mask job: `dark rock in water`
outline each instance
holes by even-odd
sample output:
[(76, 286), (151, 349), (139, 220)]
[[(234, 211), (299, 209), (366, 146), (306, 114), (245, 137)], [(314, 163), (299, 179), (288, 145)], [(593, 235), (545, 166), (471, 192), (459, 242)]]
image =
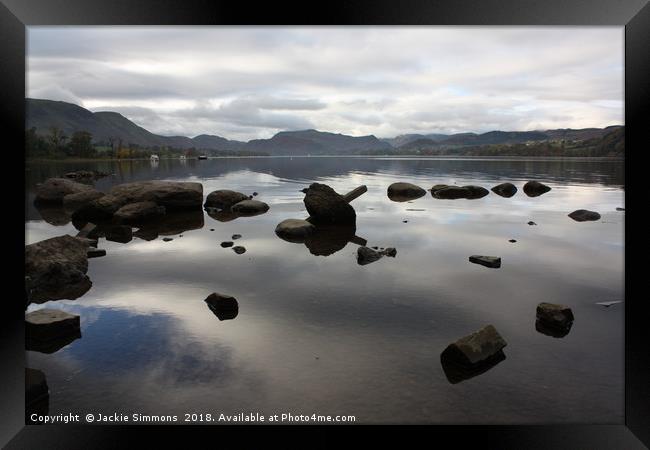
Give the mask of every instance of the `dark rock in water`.
[(473, 263), (479, 264), (487, 267), (494, 268), (501, 268), (501, 258), (499, 257), (491, 256), (473, 255), (469, 257), (469, 261)]
[(211, 228), (210, 231), (215, 231), (215, 229), (213, 228)]
[(311, 235), (315, 232), (316, 228), (313, 224), (305, 220), (297, 219), (287, 219), (277, 224), (275, 231), (276, 235), (285, 241), (297, 243), (304, 243), (307, 237)]
[(536, 311), (536, 319), (544, 329), (554, 329), (563, 332), (570, 330), (574, 319), (573, 313), (569, 307), (563, 305), (546, 303), (543, 302), (538, 305)]
[(311, 254), (318, 256), (328, 256), (341, 250), (351, 241), (355, 239), (356, 226), (352, 225), (318, 225), (313, 233), (306, 238), (304, 243), (309, 250)]
[(237, 254), (242, 254), (246, 252), (246, 251), (245, 247), (241, 246), (236, 246), (231, 249)]
[(225, 242), (220, 243), (221, 247), (226, 248), (231, 247), (235, 244), (233, 242), (229, 241), (225, 241)]
[(514, 239), (510, 239), (509, 242), (511, 243), (515, 243), (518, 241)]
[(114, 242), (123, 243), (127, 243), (131, 241), (133, 237), (132, 227), (125, 225), (112, 225), (104, 227), (105, 236), (106, 240)]
[(551, 190), (552, 189), (548, 186), (536, 181), (528, 181), (523, 187), (525, 194), (530, 197), (536, 197), (541, 195)]
[(78, 315), (69, 314), (63, 311), (51, 309), (41, 309), (25, 315), (25, 332), (26, 350), (37, 351), (44, 353), (52, 353), (67, 345), (71, 342), (81, 337), (80, 330), (80, 320)]
[(71, 216), (70, 212), (58, 204), (48, 203), (43, 204), (35, 204), (35, 207), (43, 220), (48, 223), (55, 226), (62, 226), (68, 224), (71, 220)]
[(350, 225), (355, 223), (356, 219), (356, 214), (354, 208), (346, 202), (344, 198), (327, 185), (316, 183), (312, 183), (304, 199), (305, 206), (310, 216), (311, 221), (316, 224), (331, 224)]
[(491, 190), (498, 195), (502, 197), (509, 198), (515, 195), (517, 191), (516, 187), (513, 183), (506, 182), (493, 187)]
[(436, 185), (431, 191), (433, 197), (440, 199), (479, 199), (489, 194), (488, 190), (480, 186), (467, 185), (469, 186), (448, 186), (435, 189)]
[(169, 242), (173, 240), (173, 238), (168, 237), (164, 237), (162, 240), (165, 242)]
[(110, 194), (120, 200), (124, 206), (124, 204), (150, 201), (166, 208), (166, 211), (201, 208), (203, 200), (203, 188), (201, 183), (191, 182), (183, 182), (154, 180), (154, 181), (133, 182), (115, 186), (110, 190)]
[(68, 235), (63, 235), (25, 246), (25, 288), (29, 303), (42, 303), (47, 301), (65, 299), (74, 300), (87, 292), (93, 284), (87, 276), (88, 263), (87, 252), (90, 246), (81, 240)]
[(146, 201), (144, 202), (140, 202), (130, 203), (122, 207), (115, 212), (113, 216), (113, 222), (121, 224), (137, 224), (144, 223), (165, 214), (165, 207), (150, 201)]
[(91, 201), (98, 199), (106, 195), (102, 192), (93, 189), (66, 195), (62, 199), (63, 206), (67, 211), (73, 212)]
[(568, 214), (568, 216), (574, 220), (579, 222), (588, 221), (595, 221), (600, 219), (601, 215), (597, 212), (581, 209)]
[(408, 220), (403, 220), (403, 223), (408, 223)]
[(204, 300), (212, 312), (217, 316), (220, 321), (234, 319), (238, 313), (238, 302), (234, 297), (217, 293), (212, 293)]
[(236, 240), (241, 238), (243, 236), (239, 234), (233, 234), (231, 237), (231, 239)]
[(87, 252), (87, 254), (88, 258), (92, 258), (101, 257), (106, 255), (106, 250), (104, 249), (90, 248)]
[(29, 368), (25, 368), (25, 387), (26, 391), (25, 396), (25, 406), (31, 406), (39, 402), (46, 400), (49, 396), (49, 388), (47, 384), (45, 374), (40, 370)]
[(527, 224), (532, 226), (533, 225), (538, 225), (534, 222), (532, 221), (528, 221), (530, 222), (527, 222)]
[(212, 218), (220, 222), (228, 222), (236, 219), (242, 216), (229, 210), (223, 210), (209, 207), (205, 209), (208, 215)]
[(36, 186), (35, 204), (40, 204), (53, 203), (61, 205), (65, 196), (68, 195), (88, 191), (92, 191), (93, 187), (64, 178), (51, 178)]
[(105, 195), (101, 197), (86, 203), (75, 210), (72, 216), (73, 221), (86, 222), (95, 222), (110, 221), (116, 211), (120, 209), (125, 203), (123, 200), (112, 195)]
[(155, 229), (147, 228), (140, 228), (135, 233), (134, 231), (133, 236), (146, 241), (151, 241), (157, 239), (159, 235)]
[(244, 200), (237, 203), (230, 208), (232, 212), (245, 217), (254, 216), (266, 213), (269, 209), (269, 205), (263, 202), (255, 200)]
[(208, 195), (204, 204), (205, 207), (215, 207), (221, 209), (230, 209), (232, 206), (241, 201), (248, 199), (248, 196), (242, 193), (230, 190), (217, 190), (212, 192)]
[(309, 188), (304, 188), (299, 191), (306, 194), (308, 192)]
[(391, 247), (378, 251), (373, 248), (369, 248), (364, 246), (358, 247), (357, 256), (357, 261), (359, 265), (366, 265), (376, 261), (382, 258), (383, 256), (394, 257), (396, 256), (396, 249)]
[(436, 191), (449, 187), (449, 185), (443, 184), (436, 184), (438, 185), (434, 185), (430, 190), (432, 194), (433, 195)]
[(97, 228), (96, 224), (90, 223), (86, 223), (81, 230), (77, 233), (76, 237), (81, 238), (88, 238)]
[(390, 200), (397, 202), (402, 202), (419, 198), (425, 195), (426, 191), (420, 187), (416, 185), (409, 183), (401, 182), (397, 182), (392, 184), (388, 187), (387, 194)]
[(492, 325), (487, 325), (479, 330), (448, 345), (441, 355), (441, 363), (448, 379), (452, 383), (456, 383), (472, 377), (484, 372), (506, 358), (502, 350), (507, 344), (497, 331)]
[(618, 208), (617, 206), (616, 211), (625, 211), (625, 208), (619, 207)]
[(252, 196), (256, 196), (259, 194), (257, 192), (253, 192), (252, 195)]
[(357, 263), (360, 265), (366, 265), (381, 259), (382, 255), (380, 252), (374, 250), (367, 247), (359, 247), (357, 253)]

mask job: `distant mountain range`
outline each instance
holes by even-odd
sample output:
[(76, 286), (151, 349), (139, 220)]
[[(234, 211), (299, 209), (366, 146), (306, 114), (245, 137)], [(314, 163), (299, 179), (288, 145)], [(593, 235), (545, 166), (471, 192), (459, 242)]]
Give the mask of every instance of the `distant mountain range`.
[(117, 143), (120, 139), (124, 145), (135, 144), (145, 148), (166, 147), (181, 149), (193, 148), (203, 151), (242, 151), (260, 154), (279, 155), (298, 155), (384, 153), (430, 150), (441, 148), (457, 148), (501, 144), (515, 144), (550, 141), (583, 141), (600, 138), (620, 127), (614, 126), (605, 128), (567, 129), (522, 132), (514, 131), (493, 131), (481, 134), (472, 133), (444, 134), (406, 134), (388, 139), (379, 139), (373, 135), (357, 137), (314, 130), (288, 131), (280, 132), (269, 139), (257, 139), (246, 142), (236, 141), (213, 135), (200, 135), (192, 138), (184, 136), (161, 136), (148, 131), (116, 112), (92, 112), (74, 104), (64, 102), (39, 99), (27, 99), (26, 110), (26, 129), (35, 128), (37, 134), (45, 136), (49, 134), (52, 127), (59, 127), (68, 137), (78, 130), (92, 133), (94, 144), (107, 145), (111, 140)]

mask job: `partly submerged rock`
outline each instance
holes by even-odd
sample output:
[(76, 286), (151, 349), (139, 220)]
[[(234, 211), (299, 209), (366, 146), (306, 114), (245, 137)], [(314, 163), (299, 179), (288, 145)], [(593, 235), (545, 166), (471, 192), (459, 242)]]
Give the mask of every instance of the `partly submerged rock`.
[(231, 239), (236, 240), (241, 238), (243, 236), (240, 234), (233, 234), (231, 237)]
[(266, 213), (269, 209), (269, 205), (263, 202), (256, 200), (244, 200), (237, 203), (230, 208), (232, 212), (245, 217), (254, 216)]
[(52, 203), (45, 203), (43, 204), (36, 204), (34, 205), (43, 220), (48, 223), (55, 226), (62, 226), (68, 224), (71, 220), (71, 216), (70, 212), (58, 204)]
[(311, 235), (315, 232), (316, 228), (313, 224), (305, 220), (297, 219), (287, 219), (277, 224), (275, 231), (276, 235), (285, 241), (297, 243), (304, 243), (307, 237)]
[(387, 190), (387, 194), (390, 200), (397, 202), (402, 202), (411, 200), (419, 198), (425, 195), (426, 191), (422, 188), (416, 185), (410, 183), (402, 182), (397, 182), (390, 185)]
[(394, 257), (396, 256), (396, 249), (391, 247), (384, 249), (380, 250), (369, 248), (365, 246), (360, 246), (357, 251), (357, 261), (359, 265), (366, 265), (376, 261), (382, 258), (383, 256)]
[(574, 211), (567, 215), (575, 221), (581, 222), (586, 221), (594, 221), (598, 220), (602, 217), (598, 212), (581, 209)]
[(242, 254), (246, 252), (246, 248), (242, 246), (235, 246), (231, 249), (237, 254)]
[(226, 248), (232, 247), (235, 244), (231, 241), (225, 241), (220, 243), (221, 247)]
[(494, 268), (501, 268), (501, 257), (491, 256), (477, 255), (473, 255), (469, 257), (469, 261), (473, 263), (479, 264), (487, 267)]
[(552, 329), (564, 334), (562, 336), (566, 335), (570, 329), (574, 320), (574, 317), (571, 309), (567, 306), (542, 302), (537, 306), (536, 313), (536, 318), (542, 328), (547, 329)]
[(491, 190), (498, 195), (502, 197), (509, 198), (515, 195), (517, 191), (516, 187), (513, 183), (506, 182), (493, 187)]
[(133, 237), (133, 232), (131, 226), (125, 225), (109, 225), (104, 228), (105, 238), (109, 241), (121, 243), (127, 243), (131, 241)]
[(26, 350), (37, 351), (44, 353), (52, 353), (67, 345), (71, 342), (81, 337), (80, 330), (80, 319), (78, 315), (69, 314), (63, 311), (52, 309), (40, 309), (25, 315), (25, 332)]
[(173, 241), (173, 238), (168, 237), (164, 237), (162, 240), (165, 242), (168, 242)]
[(621, 207), (617, 207), (616, 210), (617, 211), (625, 211), (625, 208)]
[(532, 226), (537, 225), (534, 221), (530, 221), (526, 223), (529, 225)]
[(127, 204), (116, 211), (113, 216), (113, 222), (120, 224), (139, 224), (144, 223), (161, 216), (165, 214), (165, 206), (159, 206), (156, 202), (147, 201)]
[(532, 197), (536, 197), (541, 195), (551, 190), (551, 188), (544, 184), (537, 181), (530, 181), (525, 183), (523, 187), (524, 192), (527, 196)]
[(52, 300), (68, 299), (73, 300), (85, 294), (93, 284), (87, 276), (88, 263), (87, 252), (89, 247), (88, 243), (68, 235), (63, 235), (25, 246), (25, 287), (29, 303), (41, 303)]
[(440, 199), (476, 199), (481, 198), (489, 194), (488, 190), (480, 186), (467, 185), (469, 186), (448, 186), (437, 189), (432, 188), (431, 192), (433, 197)]
[(123, 199), (112, 195), (104, 195), (104, 196), (88, 202), (76, 209), (72, 215), (73, 221), (82, 223), (85, 222), (105, 222), (110, 221), (113, 217), (114, 213), (127, 203)]
[(201, 183), (153, 180), (155, 181), (132, 182), (115, 186), (111, 189), (110, 194), (120, 200), (123, 204), (150, 201), (166, 208), (166, 210), (176, 210), (201, 208), (203, 200), (203, 188)]
[(485, 372), (506, 358), (503, 349), (507, 343), (492, 325), (487, 325), (479, 330), (448, 345), (441, 355), (441, 361), (443, 369), (448, 379), (452, 383), (456, 383)]
[(49, 387), (48, 387), (45, 375), (42, 371), (30, 368), (25, 368), (25, 406), (28, 407), (45, 400), (49, 397)]
[(228, 295), (217, 293), (216, 292), (211, 294), (204, 300), (212, 312), (217, 316), (220, 321), (234, 319), (238, 314), (238, 301), (233, 297)]
[(217, 190), (210, 193), (207, 197), (204, 204), (205, 207), (214, 207), (220, 209), (230, 209), (233, 205), (247, 199), (249, 197), (242, 193), (230, 190)]
[(100, 191), (93, 189), (83, 191), (66, 195), (63, 198), (62, 202), (65, 209), (71, 212), (73, 212), (90, 202), (98, 199), (104, 196), (106, 194)]
[(73, 181), (69, 179), (61, 178), (51, 178), (36, 186), (35, 203), (39, 204), (50, 203), (62, 204), (65, 196), (67, 195), (94, 190), (91, 186)]
[(337, 193), (330, 187), (326, 185), (318, 183), (312, 183), (305, 196), (304, 201), (307, 210), (310, 215), (310, 221), (316, 224), (336, 224), (347, 225), (354, 224), (356, 220), (356, 214), (354, 208), (349, 204), (345, 200), (342, 196)]
[(438, 185), (434, 185), (430, 190), (432, 194), (433, 195), (436, 191), (449, 187), (449, 185), (443, 184), (436, 184)]

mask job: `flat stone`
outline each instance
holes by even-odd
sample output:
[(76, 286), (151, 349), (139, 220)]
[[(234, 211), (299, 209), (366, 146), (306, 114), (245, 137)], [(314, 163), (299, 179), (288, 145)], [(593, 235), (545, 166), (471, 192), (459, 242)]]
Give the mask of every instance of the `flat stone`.
[(440, 199), (476, 199), (481, 198), (489, 194), (488, 190), (480, 186), (467, 185), (469, 186), (447, 186), (436, 189), (432, 188), (431, 192), (433, 197)]
[(165, 242), (169, 242), (173, 240), (173, 238), (168, 237), (164, 237), (162, 240)]
[(110, 194), (119, 199), (125, 204), (131, 203), (151, 201), (160, 206), (164, 206), (167, 210), (176, 210), (201, 208), (203, 200), (203, 188), (201, 183), (193, 182), (184, 182), (155, 180), (153, 181), (133, 182), (115, 186), (110, 190)]
[(87, 254), (88, 258), (92, 258), (101, 257), (106, 255), (106, 250), (104, 249), (90, 248), (87, 252)]
[(494, 256), (473, 255), (469, 257), (469, 261), (473, 263), (479, 264), (487, 267), (494, 268), (501, 268), (501, 258)]
[(231, 241), (225, 241), (220, 244), (222, 248), (226, 248), (231, 247), (235, 244)]
[(44, 353), (53, 353), (81, 336), (80, 333), (80, 319), (78, 315), (70, 314), (60, 310), (50, 309), (40, 309), (25, 315), (25, 330), (26, 350), (37, 351)]
[(601, 215), (597, 212), (581, 209), (574, 211), (567, 215), (572, 219), (579, 222), (588, 221), (595, 221), (600, 219)]
[(534, 222), (532, 221), (528, 221), (530, 222), (527, 222), (527, 224), (532, 226), (534, 225), (538, 225)]

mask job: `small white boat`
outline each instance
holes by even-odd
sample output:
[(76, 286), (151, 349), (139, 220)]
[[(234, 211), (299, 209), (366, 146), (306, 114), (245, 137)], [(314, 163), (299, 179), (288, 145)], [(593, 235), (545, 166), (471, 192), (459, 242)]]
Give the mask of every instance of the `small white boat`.
[(153, 161), (158, 162), (159, 160), (159, 156), (155, 154), (152, 154), (150, 157), (150, 161), (155, 162)]
[(200, 160), (206, 160), (209, 158), (205, 155), (199, 155), (198, 158)]
[(182, 160), (186, 160), (186, 155), (182, 154), (181, 156), (180, 154), (180, 159)]

